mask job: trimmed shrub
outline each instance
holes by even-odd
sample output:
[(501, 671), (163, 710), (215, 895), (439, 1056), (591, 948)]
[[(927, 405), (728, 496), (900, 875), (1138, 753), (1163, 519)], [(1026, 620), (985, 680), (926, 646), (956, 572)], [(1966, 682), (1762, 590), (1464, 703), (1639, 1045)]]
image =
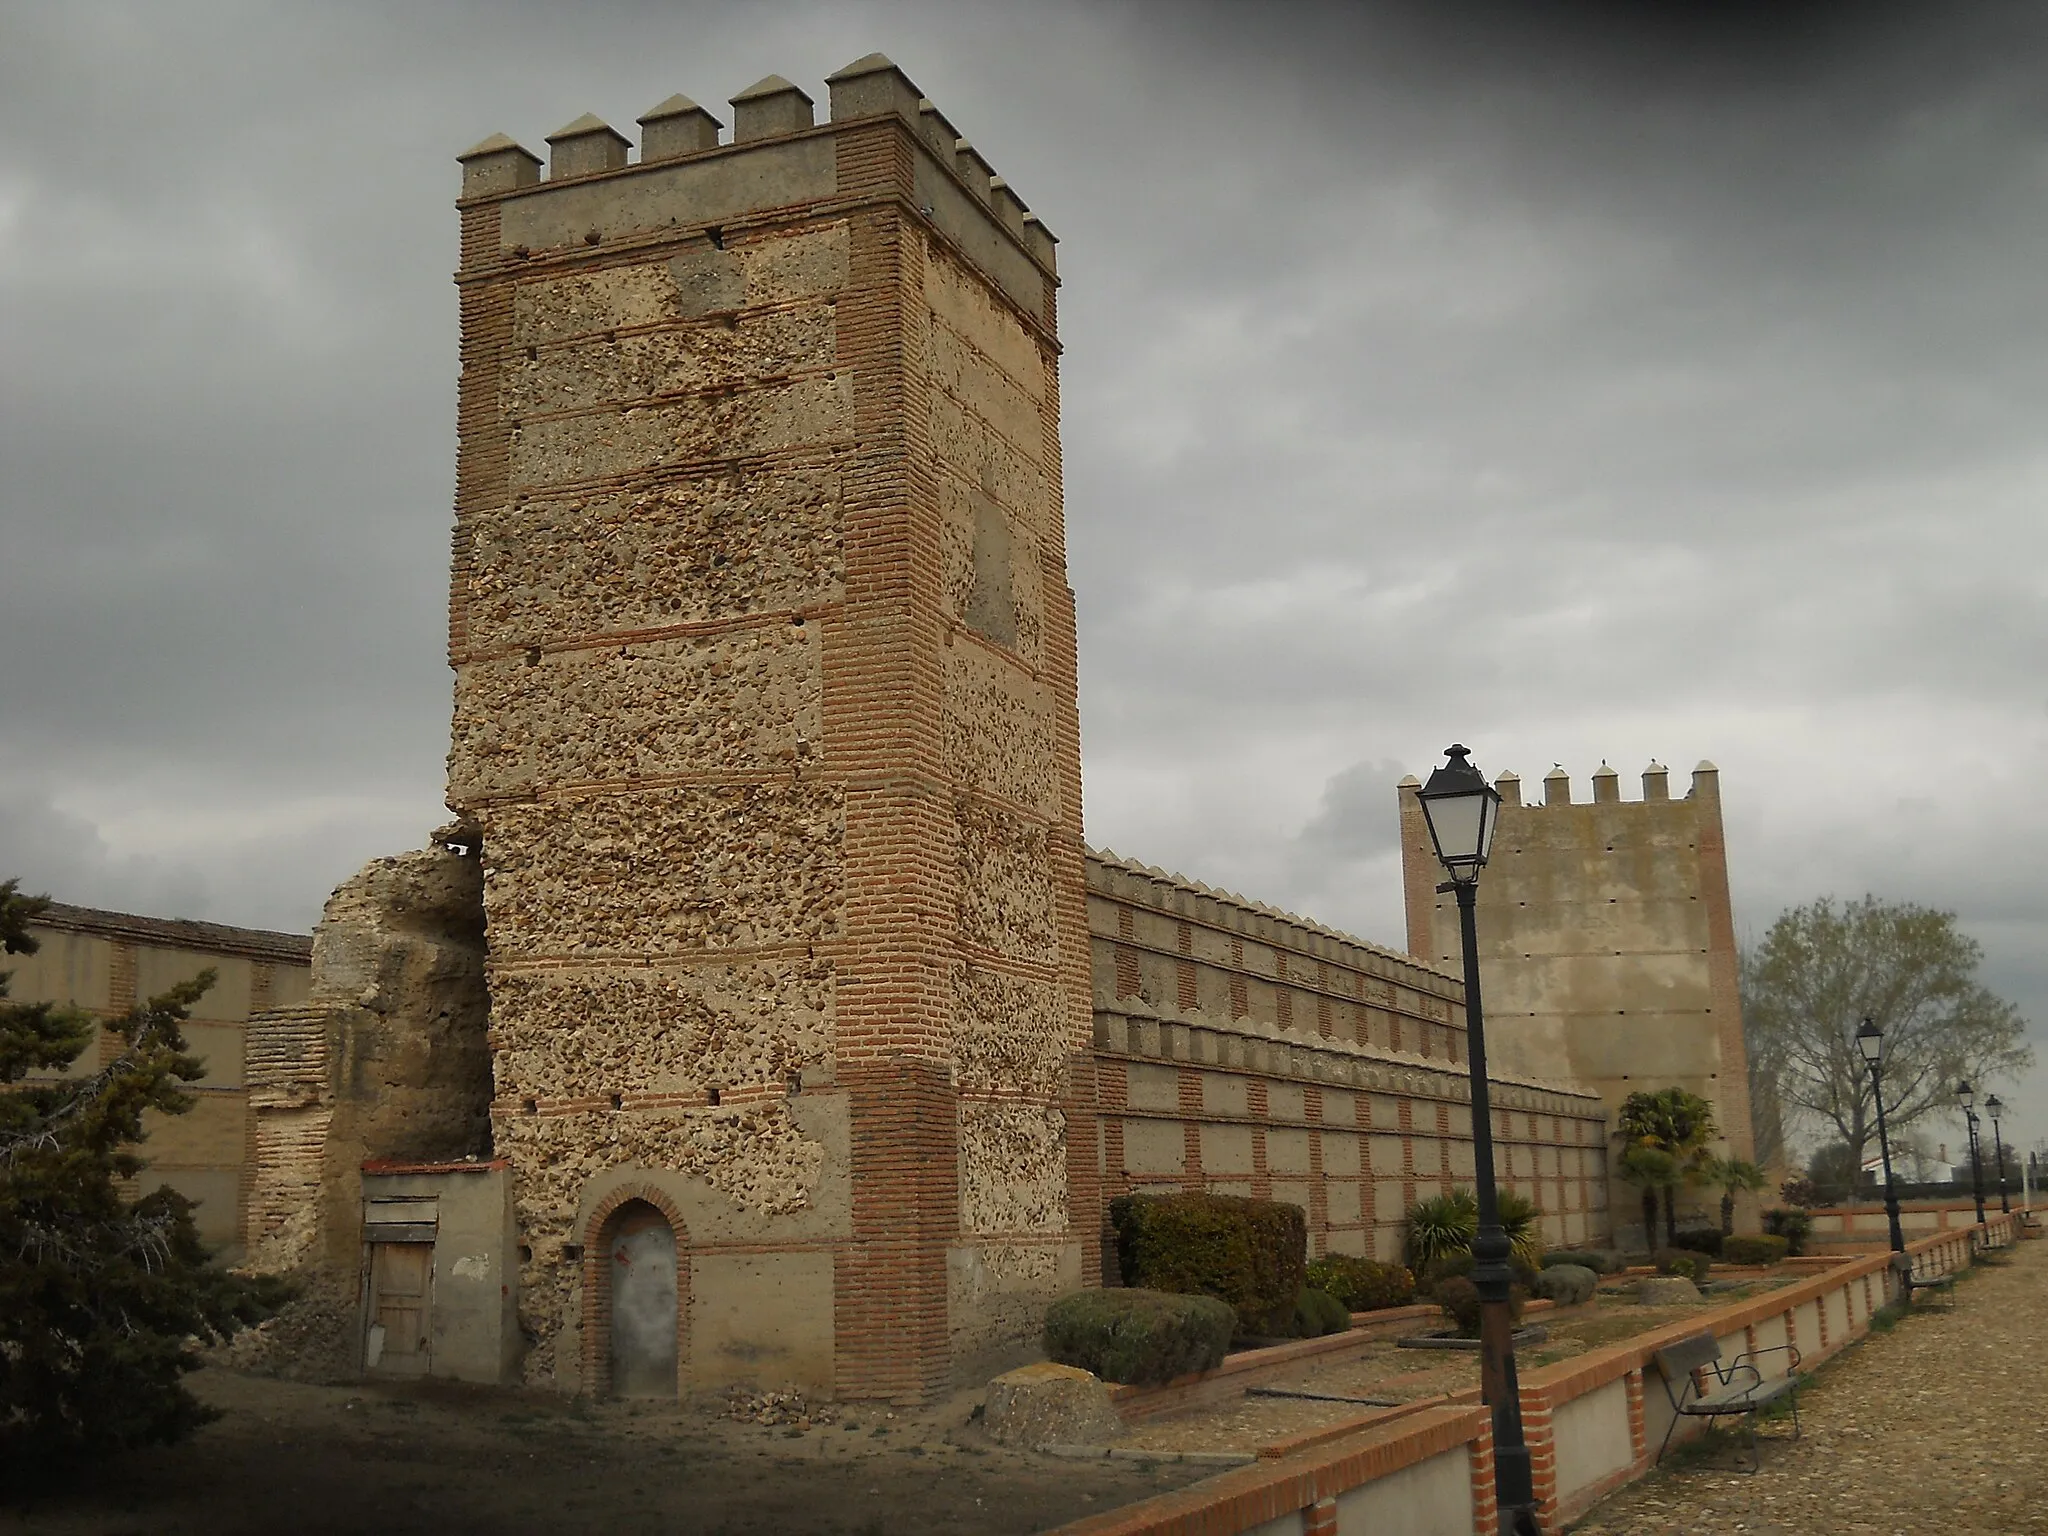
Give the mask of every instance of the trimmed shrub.
[(1306, 1271), (1305, 1213), (1294, 1204), (1196, 1192), (1162, 1195), (1124, 1195), (1110, 1202), (1122, 1280), (1127, 1287), (1216, 1297), (1233, 1307), (1241, 1334), (1274, 1335), (1289, 1327)]
[[(1474, 1267), (1472, 1255), (1468, 1252), (1438, 1258), (1426, 1265), (1417, 1280), (1418, 1293), (1430, 1299), (1441, 1301), (1439, 1293), (1442, 1285), (1453, 1279), (1468, 1279)], [(1511, 1256), (1509, 1263), (1513, 1284), (1525, 1293), (1533, 1292), (1539, 1272)]]
[(1678, 1231), (1671, 1246), (1689, 1251), (1705, 1254), (1711, 1257), (1718, 1257), (1723, 1253), (1724, 1236), (1716, 1227), (1696, 1227)]
[[(1460, 1276), (1451, 1276), (1443, 1280), (1436, 1289), (1435, 1298), (1442, 1309), (1455, 1323), (1460, 1334), (1475, 1338), (1480, 1330), (1481, 1303), (1477, 1287), (1470, 1279)], [(1527, 1294), (1521, 1285), (1510, 1286), (1510, 1317), (1516, 1324), (1520, 1322)]]
[(1812, 1231), (1812, 1217), (1806, 1209), (1788, 1208), (1772, 1208), (1764, 1212), (1763, 1219), (1766, 1234), (1784, 1237), (1787, 1242), (1787, 1256), (1799, 1256), (1804, 1253), (1807, 1239)]
[(1561, 1265), (1568, 1265), (1586, 1268), (1598, 1275), (1619, 1273), (1628, 1266), (1625, 1257), (1616, 1250), (1556, 1250), (1545, 1254), (1543, 1264), (1545, 1269)]
[(1086, 1369), (1108, 1383), (1157, 1384), (1187, 1373), (1214, 1369), (1225, 1356), (1236, 1322), (1232, 1308), (1214, 1298), (1135, 1289), (1088, 1289), (1063, 1296), (1048, 1308), (1042, 1337), (1047, 1354), (1055, 1362)]
[(1659, 1273), (1665, 1275), (1680, 1275), (1692, 1280), (1697, 1285), (1704, 1286), (1712, 1266), (1712, 1257), (1707, 1254), (1675, 1248), (1659, 1249), (1652, 1257)]
[(1591, 1300), (1597, 1288), (1598, 1275), (1591, 1269), (1576, 1264), (1547, 1265), (1537, 1277), (1533, 1292), (1535, 1296), (1550, 1300), (1561, 1306), (1578, 1305)]
[(1351, 1255), (1332, 1253), (1311, 1261), (1306, 1268), (1306, 1285), (1333, 1295), (1351, 1312), (1371, 1311), (1411, 1304), (1416, 1295), (1416, 1282), (1409, 1270), (1400, 1265), (1383, 1263)]
[(1350, 1308), (1328, 1292), (1305, 1286), (1295, 1303), (1292, 1336), (1307, 1338), (1345, 1332), (1351, 1327)]
[(1724, 1242), (1721, 1257), (1724, 1262), (1733, 1265), (1753, 1265), (1766, 1266), (1777, 1263), (1789, 1255), (1789, 1241), (1786, 1237), (1768, 1234), (1759, 1236), (1729, 1236)]

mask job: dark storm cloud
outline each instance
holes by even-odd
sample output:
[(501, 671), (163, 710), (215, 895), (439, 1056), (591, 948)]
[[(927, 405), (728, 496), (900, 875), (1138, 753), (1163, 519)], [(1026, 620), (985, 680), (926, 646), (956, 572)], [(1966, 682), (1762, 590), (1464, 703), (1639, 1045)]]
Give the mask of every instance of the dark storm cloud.
[(1592, 768), (1721, 762), (1740, 918), (1756, 930), (1787, 904), (1864, 890), (1958, 907), (2021, 1006), (2046, 1019), (2048, 817), (2033, 786), (2048, 746), (2038, 401), (2048, 394), (2046, 13), (2031, 5), (1366, 3), (1347, 5), (476, 4), (0, 5), (0, 864), (68, 899), (296, 927), (362, 858), (416, 841), (437, 822), (448, 703), (442, 614), (453, 453), (455, 152), (501, 128), (530, 144), (587, 109), (620, 125), (677, 89), (714, 104), (770, 70), (806, 84), (877, 46), (897, 58), (1062, 237), (1065, 443), (1092, 841), (1400, 943), (1392, 780), (1463, 737), (1488, 769)]

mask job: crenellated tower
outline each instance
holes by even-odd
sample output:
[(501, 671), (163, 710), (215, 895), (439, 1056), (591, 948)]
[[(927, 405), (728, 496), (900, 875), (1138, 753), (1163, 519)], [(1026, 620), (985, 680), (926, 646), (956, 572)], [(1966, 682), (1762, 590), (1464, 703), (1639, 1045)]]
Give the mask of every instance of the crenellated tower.
[[(1523, 804), (1519, 777), (1508, 772), (1495, 781), (1502, 798), (1493, 855), (1479, 887), (1477, 924), (1490, 1060), (1502, 1072), (1572, 1078), (1598, 1093), (1612, 1111), (1632, 1091), (1681, 1086), (1712, 1101), (1730, 1156), (1752, 1156), (1750, 1101), (1718, 770), (1702, 761), (1684, 798), (1672, 799), (1667, 768), (1654, 762), (1642, 774), (1642, 799), (1623, 801), (1617, 772), (1603, 763), (1592, 777), (1592, 801), (1573, 803), (1570, 776), (1560, 767), (1546, 774), (1541, 804)], [(1429, 964), (1463, 966), (1455, 899), (1437, 893), (1438, 870), (1411, 776), (1399, 788), (1409, 951)]]
[(741, 1380), (794, 1381), (843, 1396), (918, 1401), (993, 1365), (1034, 1333), (1045, 1297), (1097, 1278), (1099, 1214), (1072, 595), (1065, 572), (1053, 236), (898, 68), (875, 54), (830, 77), (828, 122), (800, 87), (773, 76), (731, 98), (732, 130), (687, 97), (671, 97), (639, 119), (640, 145), (589, 115), (548, 136), (549, 163), (500, 135), (462, 155), (460, 439), (448, 643), (457, 686), (447, 799), (482, 840), (496, 1151), (512, 1165), (527, 1376), (573, 1389), (658, 1391)]

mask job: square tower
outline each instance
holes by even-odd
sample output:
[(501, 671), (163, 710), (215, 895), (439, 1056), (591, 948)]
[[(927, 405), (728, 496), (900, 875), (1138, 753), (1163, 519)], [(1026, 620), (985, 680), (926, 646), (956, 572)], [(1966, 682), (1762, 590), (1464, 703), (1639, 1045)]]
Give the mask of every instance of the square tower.
[(551, 166), (500, 136), (462, 156), (461, 377), (449, 645), (457, 686), (447, 800), (482, 841), (497, 1152), (513, 1167), (528, 1378), (595, 1392), (649, 1379), (626, 1328), (618, 1261), (674, 1251), (676, 1384), (791, 1381), (841, 1396), (921, 1401), (1015, 1353), (1053, 1293), (1099, 1279), (1099, 1226), (1072, 595), (1064, 571), (1053, 238), (900, 71), (876, 54), (830, 77), (830, 122), (780, 76), (732, 97), (733, 131), (681, 96), (642, 117), (641, 150), (591, 116), (550, 136)]
[[(1476, 924), (1490, 1066), (1503, 1073), (1569, 1077), (1597, 1094), (1612, 1112), (1634, 1091), (1681, 1087), (1712, 1102), (1727, 1156), (1753, 1156), (1750, 1097), (1718, 771), (1701, 761), (1684, 798), (1672, 799), (1667, 768), (1653, 762), (1643, 774), (1641, 800), (1623, 801), (1616, 772), (1604, 764), (1593, 776), (1593, 800), (1573, 803), (1569, 775), (1560, 767), (1545, 775), (1543, 803), (1524, 804), (1517, 775), (1504, 773), (1495, 783), (1502, 796), (1492, 857), (1479, 883)], [(1455, 899), (1436, 888), (1440, 875), (1413, 777), (1398, 787), (1409, 951), (1427, 963), (1461, 969), (1463, 957)]]

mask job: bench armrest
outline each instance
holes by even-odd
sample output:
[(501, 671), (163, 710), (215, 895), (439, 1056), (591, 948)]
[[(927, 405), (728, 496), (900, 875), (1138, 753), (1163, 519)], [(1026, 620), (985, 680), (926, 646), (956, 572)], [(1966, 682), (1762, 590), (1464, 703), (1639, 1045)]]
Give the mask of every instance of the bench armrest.
[(1741, 1365), (1756, 1370), (1755, 1362), (1759, 1357), (1778, 1352), (1789, 1354), (1788, 1373), (1796, 1373), (1802, 1362), (1801, 1353), (1796, 1346), (1789, 1343), (1764, 1347), (1739, 1354), (1730, 1362), (1730, 1368)]
[[(1740, 1388), (1746, 1395), (1764, 1386), (1764, 1379), (1759, 1368), (1738, 1358), (1725, 1364), (1711, 1363), (1703, 1369), (1711, 1371), (1722, 1389)], [(1745, 1382), (1738, 1382), (1737, 1376), (1745, 1372), (1749, 1380)]]

